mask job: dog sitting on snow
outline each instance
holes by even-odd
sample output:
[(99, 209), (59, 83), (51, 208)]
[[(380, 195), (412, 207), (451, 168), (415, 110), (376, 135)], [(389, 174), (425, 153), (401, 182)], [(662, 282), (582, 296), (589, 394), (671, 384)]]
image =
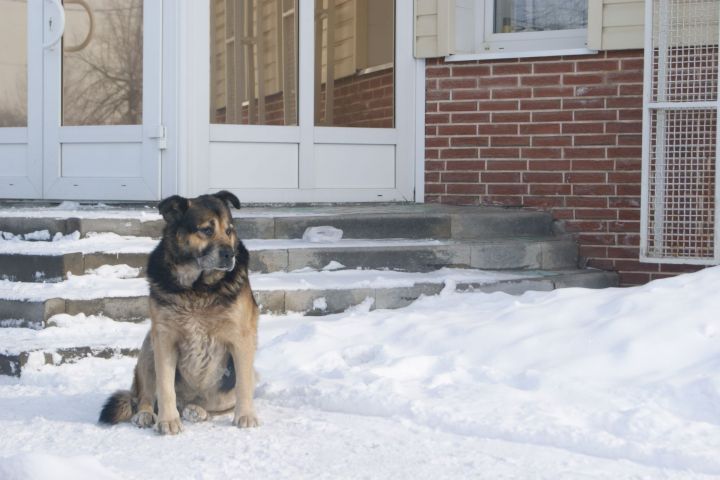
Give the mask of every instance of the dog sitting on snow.
[(155, 427), (160, 434), (178, 434), (182, 429), (180, 411), (184, 420), (194, 422), (207, 420), (212, 414), (234, 412), (233, 424), (239, 427), (256, 427), (259, 423), (254, 410), (253, 399), (255, 379), (253, 365), (257, 342), (258, 309), (248, 279), (248, 251), (237, 236), (229, 206), (240, 208), (240, 202), (233, 193), (222, 191), (190, 199), (175, 195), (165, 199), (157, 206), (166, 223), (161, 241), (150, 256), (147, 271), (150, 288), (150, 306), (151, 328), (142, 345), (130, 391), (118, 391), (109, 398), (102, 409), (99, 419), (100, 423), (113, 424), (130, 420), (140, 428)]

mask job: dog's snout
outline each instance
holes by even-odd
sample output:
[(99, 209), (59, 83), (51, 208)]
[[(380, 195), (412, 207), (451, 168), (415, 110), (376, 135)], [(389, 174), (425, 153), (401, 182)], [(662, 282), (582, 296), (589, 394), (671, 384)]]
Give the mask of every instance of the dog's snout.
[(234, 252), (232, 248), (230, 247), (224, 246), (226, 247), (221, 247), (219, 252), (220, 258), (224, 260), (228, 260), (234, 257)]

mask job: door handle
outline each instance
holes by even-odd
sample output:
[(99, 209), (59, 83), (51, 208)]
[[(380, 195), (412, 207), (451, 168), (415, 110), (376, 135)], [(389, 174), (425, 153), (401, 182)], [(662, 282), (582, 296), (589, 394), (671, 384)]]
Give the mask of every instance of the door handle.
[(52, 38), (43, 44), (43, 49), (51, 49), (58, 43), (59, 43), (64, 33), (65, 25), (65, 12), (61, 0), (45, 0), (55, 6), (55, 11), (47, 16), (47, 21), (48, 23), (47, 28), (44, 33), (49, 36)]
[(88, 32), (84, 40), (80, 44), (72, 46), (64, 45), (64, 51), (68, 53), (81, 51), (81, 50), (85, 49), (92, 39), (94, 33), (95, 21), (94, 14), (92, 9), (85, 0), (65, 0), (64, 4), (76, 4), (81, 6), (85, 11), (88, 18), (89, 24)]

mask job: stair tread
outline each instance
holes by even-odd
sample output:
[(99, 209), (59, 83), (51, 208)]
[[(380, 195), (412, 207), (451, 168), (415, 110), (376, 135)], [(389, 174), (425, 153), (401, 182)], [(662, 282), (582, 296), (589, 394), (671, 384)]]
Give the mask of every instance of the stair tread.
[[(327, 216), (370, 215), (376, 216), (391, 215), (417, 215), (467, 213), (471, 211), (476, 214), (487, 215), (515, 213), (539, 215), (543, 213), (513, 208), (481, 206), (474, 207), (431, 204), (371, 204), (369, 205), (322, 205), (300, 206), (245, 206), (232, 212), (234, 218), (281, 218)], [(148, 221), (158, 221), (163, 220), (155, 206), (141, 205), (135, 207), (125, 206), (114, 206), (103, 204), (80, 204), (76, 202), (64, 202), (56, 206), (23, 206), (0, 208), (0, 218), (37, 218), (60, 219), (74, 218), (87, 219), (118, 219)]]
[[(82, 238), (70, 234), (57, 241), (17, 240), (0, 240), (0, 255), (57, 256), (71, 254), (148, 254), (157, 246), (158, 240), (149, 237), (123, 236), (112, 233), (102, 233)], [(415, 247), (426, 248), (443, 246), (486, 245), (512, 243), (562, 241), (571, 241), (563, 236), (518, 236), (511, 238), (463, 240), (415, 239), (396, 238), (392, 239), (344, 239), (334, 242), (313, 242), (300, 239), (244, 239), (243, 242), (249, 251), (316, 249), (381, 249)]]
[[(348, 290), (362, 288), (393, 288), (408, 287), (419, 284), (441, 284), (450, 281), (457, 283), (489, 284), (504, 281), (544, 278), (570, 273), (583, 272), (580, 270), (543, 271), (539, 270), (519, 271), (494, 271), (471, 269), (442, 268), (432, 272), (403, 272), (391, 270), (323, 270), (305, 269), (292, 272), (280, 272), (251, 274), (250, 278), (254, 291), (333, 290)], [(119, 298), (145, 296), (149, 293), (146, 278), (126, 278), (138, 273), (136, 269), (122, 265), (101, 267), (97, 273), (73, 276), (66, 280), (54, 283), (18, 282), (0, 280), (0, 300), (42, 301), (53, 298), (60, 298), (70, 300), (88, 300), (102, 298)]]

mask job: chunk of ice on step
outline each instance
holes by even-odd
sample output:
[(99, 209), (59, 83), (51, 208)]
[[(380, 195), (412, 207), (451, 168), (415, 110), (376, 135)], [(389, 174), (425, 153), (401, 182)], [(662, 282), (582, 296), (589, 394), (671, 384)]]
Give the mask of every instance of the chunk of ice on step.
[(36, 231), (30, 232), (24, 235), (24, 240), (39, 241), (49, 241), (51, 237), (49, 230), (40, 230)]
[(79, 231), (75, 231), (64, 236), (62, 232), (56, 232), (52, 239), (53, 242), (70, 241), (75, 241), (80, 239), (80, 233)]
[(303, 240), (308, 242), (317, 243), (328, 243), (337, 242), (341, 240), (344, 232), (340, 229), (330, 226), (317, 226), (315, 227), (308, 227), (303, 234)]
[(343, 264), (334, 260), (331, 260), (326, 266), (321, 269), (324, 271), (331, 271), (338, 270), (346, 268)]

